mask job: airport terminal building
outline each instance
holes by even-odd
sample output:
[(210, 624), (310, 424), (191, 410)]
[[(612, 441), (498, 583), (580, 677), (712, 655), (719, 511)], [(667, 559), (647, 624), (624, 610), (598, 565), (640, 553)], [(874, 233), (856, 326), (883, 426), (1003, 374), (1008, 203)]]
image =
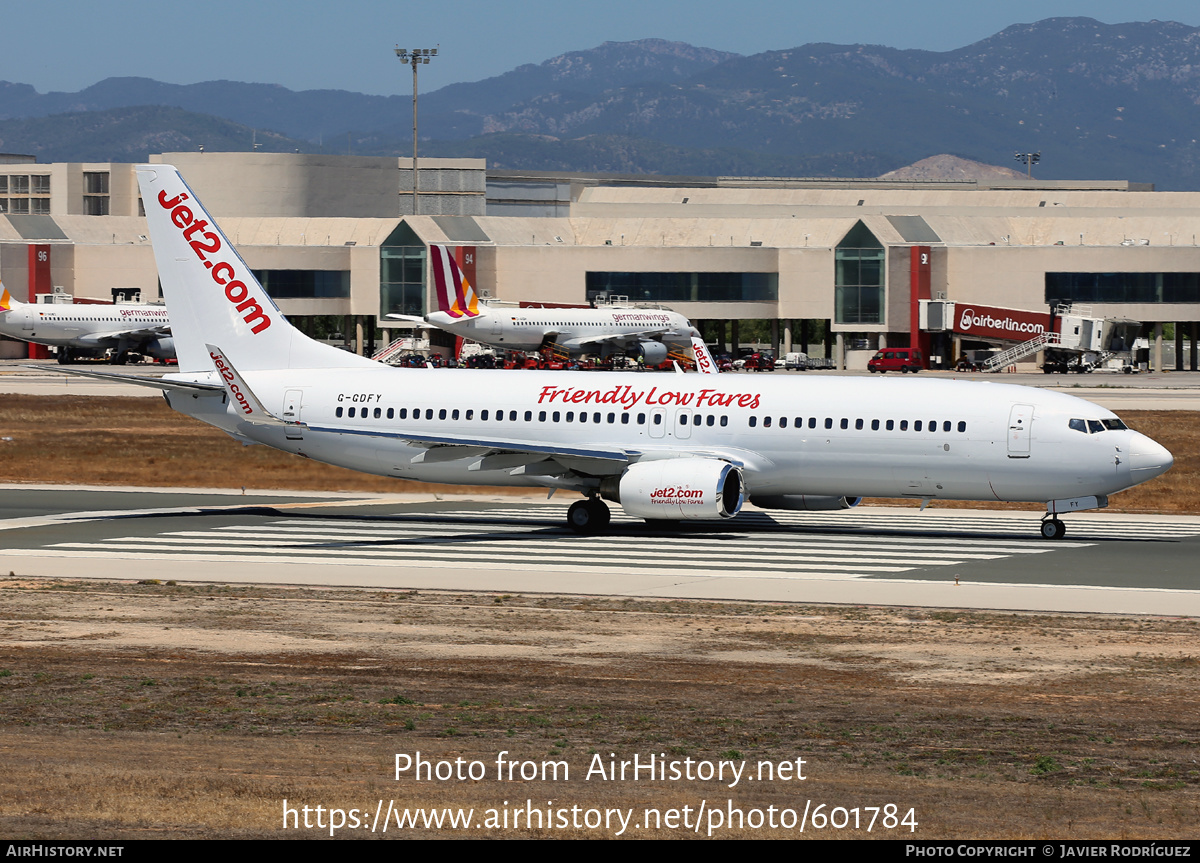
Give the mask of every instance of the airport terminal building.
[[(1200, 193), (1159, 192), (1129, 182), (943, 181), (598, 176), (489, 171), (481, 159), (420, 159), (418, 194), (414, 203), (412, 159), (249, 153), (167, 153), (151, 160), (176, 164), (286, 315), (298, 321), (317, 314), (342, 316), (360, 351), (370, 346), (387, 313), (421, 314), (429, 309), (426, 258), (429, 243), (455, 247), (468, 277), (485, 299), (583, 304), (606, 296), (666, 305), (703, 324), (710, 341), (738, 344), (740, 320), (767, 320), (776, 350), (800, 350), (855, 367), (878, 347), (913, 345), (948, 363), (967, 345), (1021, 341), (1021, 328), (972, 328), (972, 321), (1040, 320), (1067, 302), (1100, 317), (1141, 321), (1152, 338), (1172, 323), (1177, 346), (1171, 368), (1196, 369), (1196, 322), (1200, 320)], [(38, 164), (26, 158), (0, 156), (0, 278), (18, 300), (61, 293), (80, 299), (158, 298), (157, 277), (132, 164)], [(954, 317), (935, 322), (920, 313), (921, 300), (953, 302)]]

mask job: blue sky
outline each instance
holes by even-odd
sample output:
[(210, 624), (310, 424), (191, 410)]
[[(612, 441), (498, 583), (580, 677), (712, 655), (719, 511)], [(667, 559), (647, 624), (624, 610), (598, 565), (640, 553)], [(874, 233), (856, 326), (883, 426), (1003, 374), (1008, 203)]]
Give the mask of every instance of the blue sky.
[(421, 91), (497, 75), (525, 63), (538, 63), (567, 51), (594, 47), (602, 42), (657, 37), (744, 54), (820, 42), (885, 44), (892, 47), (949, 50), (984, 38), (1010, 25), (1061, 16), (1088, 16), (1107, 23), (1159, 19), (1200, 26), (1200, 5), (1193, 0), (1121, 0), (1016, 0), (979, 6), (959, 0), (856, 0), (849, 2), (790, 0), (741, 0), (737, 2), (654, 0), (528, 0), (518, 3), (441, 0), (434, 2), (358, 0), (319, 3), (308, 0), (194, 0), (185, 4), (164, 0), (42, 0), (38, 3), (6, 4), (0, 14), (6, 45), (0, 57), (0, 80), (31, 84), (39, 91), (75, 91), (110, 76), (141, 76), (179, 84), (221, 79), (280, 84), (291, 89), (342, 89), (375, 94), (411, 93), (411, 72), (395, 58), (393, 47), (440, 47), (439, 57), (420, 70)]

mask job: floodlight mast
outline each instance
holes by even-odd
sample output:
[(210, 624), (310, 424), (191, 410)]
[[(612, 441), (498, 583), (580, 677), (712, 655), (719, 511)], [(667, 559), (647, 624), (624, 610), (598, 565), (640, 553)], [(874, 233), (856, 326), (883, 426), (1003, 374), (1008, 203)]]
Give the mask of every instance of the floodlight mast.
[(1040, 151), (1033, 153), (1015, 153), (1015, 160), (1024, 163), (1027, 167), (1027, 178), (1031, 179), (1032, 166), (1040, 162)]
[(418, 67), (423, 64), (428, 64), (433, 56), (437, 56), (439, 46), (431, 49), (402, 49), (396, 46), (394, 50), (401, 62), (412, 67), (413, 77), (413, 152), (412, 173), (413, 215), (417, 215), (418, 211), (418, 100)]

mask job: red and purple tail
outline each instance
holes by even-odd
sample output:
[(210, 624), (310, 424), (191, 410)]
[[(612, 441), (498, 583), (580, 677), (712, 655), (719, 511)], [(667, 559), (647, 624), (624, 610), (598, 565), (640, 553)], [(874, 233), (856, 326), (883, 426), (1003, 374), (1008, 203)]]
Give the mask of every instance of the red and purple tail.
[(430, 260), (437, 297), (437, 311), (444, 312), (454, 318), (470, 318), (479, 315), (479, 302), (477, 296), (456, 262), (449, 248), (430, 244)]

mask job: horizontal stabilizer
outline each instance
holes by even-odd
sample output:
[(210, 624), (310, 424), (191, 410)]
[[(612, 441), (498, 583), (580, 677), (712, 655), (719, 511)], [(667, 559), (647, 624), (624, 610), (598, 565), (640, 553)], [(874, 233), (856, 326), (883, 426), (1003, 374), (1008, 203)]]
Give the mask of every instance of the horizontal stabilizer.
[[(220, 384), (172, 380), (163, 378), (70, 368), (59, 367), (53, 369), (54, 372), (109, 381), (162, 390), (196, 393), (201, 392), (220, 392), (225, 388)], [(34, 366), (23, 366), (41, 372), (47, 371), (46, 367)]]

